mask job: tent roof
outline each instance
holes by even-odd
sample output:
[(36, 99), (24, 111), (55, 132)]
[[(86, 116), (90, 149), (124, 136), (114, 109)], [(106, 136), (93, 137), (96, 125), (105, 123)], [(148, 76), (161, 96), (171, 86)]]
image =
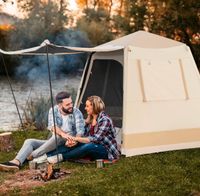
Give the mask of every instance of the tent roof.
[(51, 55), (57, 55), (70, 54), (74, 54), (84, 52), (106, 52), (118, 50), (124, 48), (120, 46), (113, 46), (109, 45), (96, 47), (90, 48), (77, 47), (63, 46), (53, 44), (48, 41), (50, 40), (44, 40), (42, 44), (39, 46), (38, 46), (31, 48), (15, 51), (5, 51), (0, 49), (0, 53), (6, 54), (9, 55), (46, 55), (47, 53), (47, 47), (45, 46), (48, 46), (48, 54)]
[(48, 41), (50, 40), (44, 40), (42, 44), (39, 46), (34, 47), (26, 49), (15, 51), (5, 51), (1, 49), (0, 48), (0, 53), (1, 53), (9, 55), (46, 55), (47, 51), (47, 45), (48, 47), (48, 54), (50, 55), (54, 55), (73, 54), (83, 52), (108, 52), (122, 49), (129, 45), (136, 47), (145, 48), (165, 48), (183, 45), (183, 43), (154, 34), (148, 32), (142, 31), (137, 31), (137, 32), (130, 34), (115, 40), (109, 42), (98, 46), (96, 47), (87, 48), (83, 47), (78, 47), (62, 46), (53, 44)]
[(127, 35), (115, 40), (109, 42), (101, 45), (98, 47), (104, 47), (108, 45), (116, 46), (120, 46), (127, 47), (125, 46), (131, 45), (135, 47), (146, 48), (165, 48), (177, 46), (183, 45), (183, 43), (161, 36), (151, 33), (144, 31), (137, 31), (137, 32)]

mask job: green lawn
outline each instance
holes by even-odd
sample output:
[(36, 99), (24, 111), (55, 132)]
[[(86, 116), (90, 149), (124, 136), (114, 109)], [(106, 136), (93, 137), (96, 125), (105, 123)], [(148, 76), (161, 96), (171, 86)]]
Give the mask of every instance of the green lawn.
[[(200, 149), (191, 149), (189, 150), (185, 150), (169, 152), (138, 156), (127, 158), (123, 157), (116, 163), (112, 165), (106, 165), (103, 169), (98, 169), (92, 164), (82, 164), (66, 162), (60, 164), (60, 168), (71, 170), (71, 174), (70, 177), (63, 180), (53, 181), (44, 186), (35, 188), (25, 193), (31, 195), (108, 195), (142, 195), (140, 196), (151, 195), (153, 196), (158, 195), (164, 195), (168, 196), (175, 195), (179, 196), (188, 195), (200, 195)], [(13, 136), (16, 142), (16, 148), (15, 152), (5, 153), (0, 152), (0, 161), (6, 161), (12, 158), (20, 147), (25, 138), (43, 138), (47, 136), (47, 132), (37, 132), (31, 131), (29, 132), (14, 132)], [(0, 183), (3, 183), (9, 173), (4, 173), (0, 172)], [(9, 193), (11, 195), (21, 195), (20, 190), (15, 190)], [(27, 169), (26, 165), (23, 169)]]

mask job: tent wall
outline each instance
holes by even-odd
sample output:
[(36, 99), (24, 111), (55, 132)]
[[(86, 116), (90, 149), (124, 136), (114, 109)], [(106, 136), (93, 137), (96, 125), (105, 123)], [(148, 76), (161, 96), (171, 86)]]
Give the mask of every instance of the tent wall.
[[(128, 47), (127, 52), (127, 61), (124, 67), (124, 71), (126, 74), (126, 78), (124, 92), (124, 104), (125, 102), (123, 120), (123, 154), (129, 156), (154, 152), (165, 151), (175, 149), (179, 149), (195, 147), (200, 147), (200, 123), (199, 119), (200, 113), (200, 81), (199, 74), (189, 48), (184, 45), (172, 48), (157, 50)], [(172, 63), (175, 69), (171, 72), (167, 67), (167, 72), (162, 73), (163, 69), (157, 74), (167, 74), (169, 76), (163, 75), (160, 79), (159, 75), (155, 74), (155, 70), (158, 71), (157, 68), (154, 64), (160, 62), (160, 67)], [(149, 69), (153, 69), (148, 71), (149, 75), (143, 73), (147, 70), (147, 65)], [(171, 77), (171, 74), (175, 74), (176, 78)], [(148, 83), (152, 84), (147, 89)], [(141, 63), (145, 61), (150, 63)], [(180, 91), (178, 94), (175, 90)], [(164, 92), (164, 96), (161, 94)], [(157, 93), (155, 97), (155, 92)]]
[(120, 121), (116, 121), (115, 125), (121, 128), (122, 134), (122, 155), (130, 156), (171, 150), (193, 148), (200, 147), (200, 80), (199, 73), (189, 47), (182, 43), (144, 32), (137, 32), (132, 34), (105, 44), (102, 46), (117, 45), (123, 46), (123, 50), (103, 52), (97, 52), (93, 54), (91, 60), (85, 70), (77, 99), (77, 105), (84, 113), (84, 106), (86, 97), (95, 94), (100, 96), (105, 100), (107, 111), (113, 119), (120, 119)]

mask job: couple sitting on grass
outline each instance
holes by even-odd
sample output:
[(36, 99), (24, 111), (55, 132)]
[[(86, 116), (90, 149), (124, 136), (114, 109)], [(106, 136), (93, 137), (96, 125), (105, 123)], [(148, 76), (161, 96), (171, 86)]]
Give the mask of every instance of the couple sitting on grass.
[[(116, 136), (112, 121), (104, 111), (105, 107), (104, 103), (100, 97), (96, 96), (92, 96), (87, 98), (85, 105), (85, 109), (88, 116), (84, 122), (83, 116), (79, 109), (73, 107), (72, 99), (70, 94), (66, 92), (61, 92), (56, 95), (56, 103), (57, 103), (54, 107), (54, 113), (51, 107), (48, 117), (48, 129), (52, 132), (52, 136), (47, 140), (30, 139), (26, 139), (22, 147), (15, 158), (9, 162), (5, 162), (0, 164), (0, 171), (18, 170), (23, 164), (26, 160), (30, 160), (29, 161), (41, 156), (46, 156), (50, 161), (54, 156), (54, 163), (56, 163), (55, 159), (60, 161), (72, 159), (77, 159), (86, 157), (90, 157), (91, 160), (102, 159), (110, 159), (108, 160), (118, 159), (120, 154), (116, 140), (115, 136)], [(59, 159), (60, 156), (55, 155), (58, 153), (61, 154), (61, 158)], [(56, 148), (56, 142), (58, 147)]]

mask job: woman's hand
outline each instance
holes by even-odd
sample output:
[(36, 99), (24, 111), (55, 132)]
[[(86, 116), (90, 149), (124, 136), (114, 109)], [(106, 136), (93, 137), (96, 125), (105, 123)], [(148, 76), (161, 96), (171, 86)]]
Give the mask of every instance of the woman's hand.
[(71, 140), (67, 140), (65, 144), (65, 146), (70, 147), (72, 147), (76, 145), (78, 143), (75, 141)]
[(89, 143), (91, 141), (86, 137), (81, 137), (77, 136), (73, 139), (77, 142), (84, 143)]

